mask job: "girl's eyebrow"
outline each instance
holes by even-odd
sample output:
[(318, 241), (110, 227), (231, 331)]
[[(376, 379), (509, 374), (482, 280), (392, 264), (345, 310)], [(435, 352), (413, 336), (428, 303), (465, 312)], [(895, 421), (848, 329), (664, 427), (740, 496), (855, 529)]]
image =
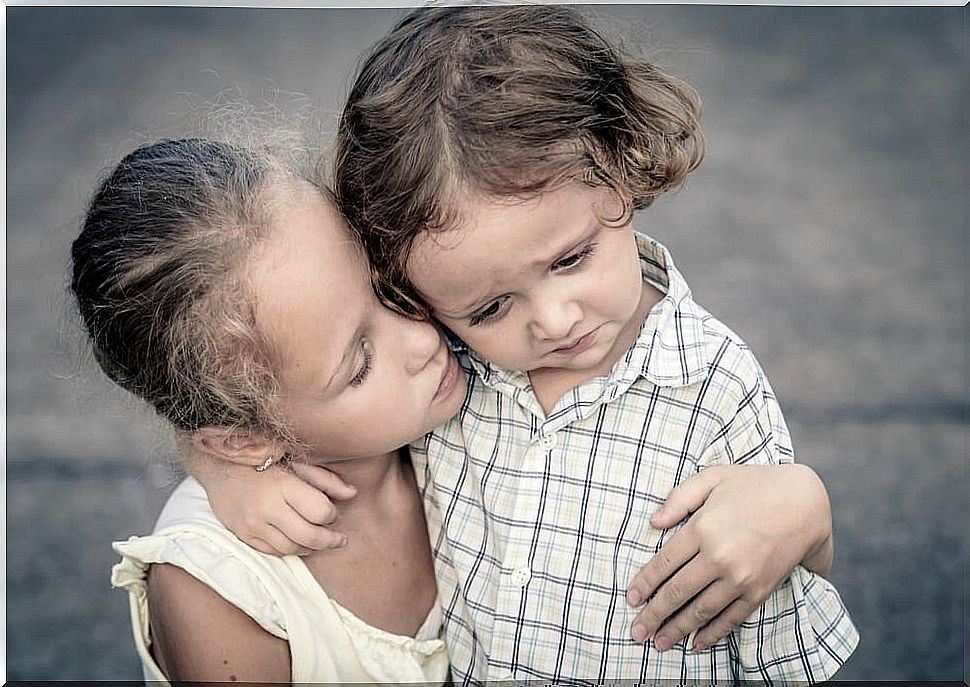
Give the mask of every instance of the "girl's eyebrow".
[(346, 367), (358, 345), (363, 333), (364, 325), (363, 320), (358, 326), (345, 347), (340, 361), (329, 379), (325, 385), (322, 391), (327, 392), (331, 390), (335, 380), (338, 376)]

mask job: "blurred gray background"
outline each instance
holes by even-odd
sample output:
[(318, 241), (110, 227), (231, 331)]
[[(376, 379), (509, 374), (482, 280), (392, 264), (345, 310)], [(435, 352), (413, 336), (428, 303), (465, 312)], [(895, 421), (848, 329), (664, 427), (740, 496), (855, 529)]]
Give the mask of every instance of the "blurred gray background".
[[(967, 524), (966, 278), (967, 44), (965, 8), (811, 8), (682, 6), (599, 6), (595, 11), (657, 62), (693, 82), (703, 97), (709, 156), (684, 189), (638, 216), (638, 227), (667, 244), (700, 302), (742, 334), (764, 365), (785, 409), (799, 459), (819, 471), (831, 491), (836, 535), (835, 581), (859, 628), (862, 644), (839, 676), (846, 679), (958, 680), (964, 678)], [(250, 100), (258, 109), (319, 115), (325, 133), (331, 129), (360, 52), (378, 38), (404, 10), (318, 10), (7, 7), (7, 659), (9, 680), (138, 679), (140, 675), (128, 624), (126, 594), (109, 587), (110, 541), (148, 531), (174, 482), (168, 433), (145, 410), (110, 387), (84, 356), (65, 295), (68, 247), (99, 173), (138, 143), (196, 132), (210, 103)]]

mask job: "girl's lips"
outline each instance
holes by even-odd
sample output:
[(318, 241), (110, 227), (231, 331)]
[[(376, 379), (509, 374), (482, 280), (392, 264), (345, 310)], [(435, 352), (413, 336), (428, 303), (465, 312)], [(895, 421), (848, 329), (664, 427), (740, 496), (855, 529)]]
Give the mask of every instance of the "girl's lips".
[(448, 350), (445, 368), (433, 399), (436, 401), (447, 396), (455, 386), (458, 378), (458, 367), (457, 360), (453, 352)]
[(596, 342), (598, 328), (589, 332), (570, 345), (566, 347), (555, 349), (553, 353), (561, 355), (574, 355), (584, 351), (591, 347)]

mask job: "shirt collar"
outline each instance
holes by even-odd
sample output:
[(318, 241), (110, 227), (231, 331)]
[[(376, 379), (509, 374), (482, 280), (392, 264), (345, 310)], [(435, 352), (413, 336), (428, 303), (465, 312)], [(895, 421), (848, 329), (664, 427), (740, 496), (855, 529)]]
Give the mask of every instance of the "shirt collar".
[[(673, 387), (693, 384), (705, 378), (708, 370), (708, 358), (704, 340), (704, 323), (707, 313), (694, 302), (688, 285), (674, 264), (670, 253), (661, 243), (636, 231), (635, 236), (643, 278), (666, 295), (648, 314), (633, 345), (614, 367), (609, 381), (632, 381), (639, 375), (658, 386)], [(470, 365), (486, 384), (492, 386), (503, 382), (522, 387), (529, 385), (528, 375), (521, 372), (497, 367), (470, 350), (464, 342), (449, 330), (444, 330), (448, 343), (454, 352), (467, 354)]]
[[(624, 360), (642, 376), (658, 386), (684, 386), (698, 382), (707, 376), (709, 361), (704, 335), (704, 320), (709, 316), (693, 299), (689, 286), (675, 265), (669, 252), (662, 244), (643, 234), (635, 233), (643, 278), (664, 293), (664, 298), (654, 306), (642, 325), (639, 335)], [(615, 368), (614, 374), (620, 371)]]

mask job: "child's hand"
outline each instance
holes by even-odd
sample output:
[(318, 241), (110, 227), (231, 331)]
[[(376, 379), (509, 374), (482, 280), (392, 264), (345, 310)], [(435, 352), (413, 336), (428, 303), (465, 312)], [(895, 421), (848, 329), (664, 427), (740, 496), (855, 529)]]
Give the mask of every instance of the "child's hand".
[(344, 500), (353, 496), (357, 491), (328, 469), (295, 461), (286, 468), (275, 466), (261, 474), (247, 466), (227, 464), (202, 471), (189, 470), (204, 486), (214, 512), (221, 522), (241, 540), (261, 552), (273, 555), (308, 554), (315, 550), (338, 548), (346, 544), (347, 536), (327, 526), (335, 522), (338, 513), (331, 499)]
[(687, 522), (637, 574), (628, 589), (627, 599), (634, 607), (650, 599), (633, 623), (631, 634), (639, 643), (654, 635), (655, 646), (663, 652), (699, 628), (691, 648), (702, 651), (720, 639), (756, 610), (798, 563), (821, 574), (829, 574), (832, 556), (831, 515), (827, 492), (819, 477), (808, 467), (793, 464), (766, 466), (711, 466), (673, 489), (663, 507), (650, 520), (655, 528), (669, 528), (694, 511)]

